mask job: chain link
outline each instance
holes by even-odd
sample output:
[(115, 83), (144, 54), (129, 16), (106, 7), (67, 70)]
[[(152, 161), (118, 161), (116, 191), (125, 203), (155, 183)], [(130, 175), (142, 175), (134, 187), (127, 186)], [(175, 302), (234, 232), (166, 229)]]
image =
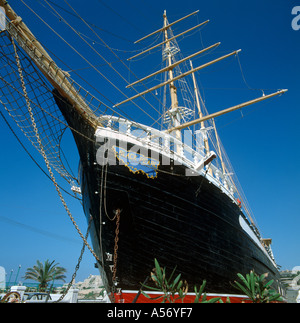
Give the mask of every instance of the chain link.
[(115, 299), (117, 280), (117, 275), (116, 277), (117, 272), (117, 268), (118, 252), (119, 233), (120, 222), (120, 218), (121, 210), (119, 209), (118, 208), (115, 212), (116, 223), (115, 236), (114, 254), (113, 261), (113, 265), (112, 288), (112, 302), (115, 303)]
[[(56, 303), (58, 303), (63, 300), (63, 299), (69, 291), (75, 280), (77, 273), (78, 269), (79, 271), (80, 264), (82, 260), (83, 255), (85, 251), (85, 248), (86, 246), (84, 242), (83, 245), (80, 255), (78, 259), (78, 262), (75, 268), (75, 270), (69, 283), (65, 291), (64, 292), (57, 301), (53, 302)], [(87, 231), (85, 238), (86, 240), (88, 237), (90, 228), (92, 221), (92, 217), (90, 217), (89, 223)]]
[(117, 209), (116, 212), (116, 222), (115, 239), (114, 254), (113, 263), (114, 261), (113, 268), (113, 277), (112, 279), (114, 284), (116, 281), (117, 265), (118, 253), (118, 249), (119, 235), (120, 217), (121, 212), (120, 209)]

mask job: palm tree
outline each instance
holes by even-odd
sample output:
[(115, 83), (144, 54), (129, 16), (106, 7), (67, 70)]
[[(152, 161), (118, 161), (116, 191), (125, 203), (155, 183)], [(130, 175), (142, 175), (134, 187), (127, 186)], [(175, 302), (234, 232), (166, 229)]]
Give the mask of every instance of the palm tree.
[(49, 282), (53, 280), (61, 280), (65, 283), (65, 277), (66, 269), (57, 265), (60, 265), (54, 261), (50, 262), (49, 260), (46, 260), (43, 265), (39, 260), (37, 260), (37, 264), (31, 268), (27, 268), (27, 270), (25, 274), (24, 279), (30, 279), (39, 282), (39, 289), (44, 291), (47, 287)]

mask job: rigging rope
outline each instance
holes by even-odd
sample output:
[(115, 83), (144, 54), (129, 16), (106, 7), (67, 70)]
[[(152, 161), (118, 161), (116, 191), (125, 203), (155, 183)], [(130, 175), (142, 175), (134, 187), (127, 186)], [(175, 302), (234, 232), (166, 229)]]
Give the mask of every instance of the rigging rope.
[[(89, 25), (100, 30), (113, 36), (122, 40), (124, 40), (131, 43), (132, 41), (126, 38), (120, 36), (100, 27), (93, 23), (89, 22), (88, 23)], [(61, 6), (60, 6), (52, 1), (48, 0), (54, 6), (58, 8), (63, 11), (64, 11), (70, 15), (71, 15), (77, 18), (78, 17), (71, 12), (67, 10)], [(35, 0), (38, 2), (45, 8), (49, 10), (47, 7), (42, 4), (40, 0)], [(54, 13), (52, 12), (51, 12), (52, 14)], [(57, 17), (56, 14), (55, 16)], [(118, 50), (117, 48), (116, 50)]]
[[(83, 38), (81, 33), (76, 30), (46, 1), (48, 0), (44, 0), (47, 4), (60, 18), (68, 27), (72, 29), (72, 31), (76, 33), (91, 49), (115, 72), (128, 84), (129, 84), (128, 80), (117, 70), (113, 67), (111, 63), (109, 62), (92, 46)], [(96, 36), (104, 45), (129, 71), (130, 72), (137, 78), (138, 78), (129, 68), (124, 62), (100, 37), (86, 22), (69, 3), (65, 0), (64, 0), (67, 5), (71, 8), (78, 17)], [(157, 123), (156, 119), (151, 116), (142, 108), (134, 102), (132, 103), (155, 122), (153, 123)], [(112, 82), (107, 78), (105, 77), (106, 80), (112, 85), (122, 94), (127, 98), (129, 97), (122, 91)], [(150, 105), (150, 107), (156, 111), (158, 113), (160, 112), (148, 101), (144, 98), (143, 98), (146, 103)], [(159, 99), (152, 93), (152, 94), (159, 102)], [(138, 91), (134, 89), (135, 92), (138, 93)]]

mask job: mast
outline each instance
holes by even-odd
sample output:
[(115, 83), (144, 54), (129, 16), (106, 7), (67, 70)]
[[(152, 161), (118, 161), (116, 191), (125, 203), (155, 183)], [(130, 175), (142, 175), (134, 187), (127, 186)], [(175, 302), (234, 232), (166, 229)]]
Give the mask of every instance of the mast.
[[(210, 21), (208, 20), (191, 28), (169, 39), (164, 41), (161, 43), (157, 44), (152, 47), (145, 50), (127, 59), (129, 61), (133, 59), (158, 47), (165, 44), (169, 41), (171, 41), (193, 30), (208, 23)], [(168, 26), (169, 29), (170, 25), (170, 23)], [(167, 29), (162, 28), (166, 31)]]
[[(206, 52), (207, 51), (212, 49), (220, 45), (221, 43), (219, 42), (212, 45), (191, 55), (173, 63), (173, 64), (153, 73), (126, 86), (126, 88), (132, 87), (133, 86), (148, 79), (161, 73), (166, 72), (170, 69), (175, 67), (188, 60), (190, 60), (195, 57)], [(159, 44), (160, 45), (164, 44), (164, 42)], [(170, 41), (172, 38), (168, 40)], [(142, 53), (146, 52), (144, 51), (145, 52), (140, 52)], [(128, 59), (129, 60), (132, 58)]]
[[(166, 11), (164, 11), (164, 30), (165, 42), (166, 42), (164, 51), (167, 56), (167, 65), (169, 68), (168, 74), (169, 76), (169, 84), (171, 100), (171, 109), (169, 110), (172, 122), (175, 128), (179, 126), (180, 124), (180, 117), (178, 109), (178, 104), (177, 89), (174, 83), (173, 70), (173, 69), (169, 67), (172, 65), (172, 58), (170, 42), (168, 36), (168, 29), (167, 27), (168, 23), (166, 13)], [(179, 130), (175, 130), (174, 133), (175, 138), (181, 141), (181, 131)], [(177, 152), (180, 152), (178, 151), (180, 147), (177, 147)]]
[[(174, 76), (173, 69), (177, 66), (185, 61), (205, 52), (220, 45), (220, 42), (213, 45), (176, 62), (172, 63), (172, 58), (174, 54), (172, 52), (171, 40), (175, 39), (177, 36), (169, 38), (168, 31), (172, 25), (189, 17), (198, 12), (194, 12), (170, 24), (168, 22), (166, 12), (165, 10), (163, 16), (164, 20), (164, 24), (162, 28), (138, 40), (135, 43), (139, 42), (159, 32), (164, 32), (164, 41), (157, 45), (130, 58), (129, 60), (159, 46), (165, 45), (164, 52), (167, 62), (167, 66), (164, 68), (132, 83), (126, 86), (129, 88), (156, 75), (164, 72), (168, 72), (168, 79), (165, 81), (146, 90), (115, 104), (114, 107), (117, 107), (158, 89), (169, 84), (171, 100), (171, 107), (168, 111), (173, 126), (165, 132), (174, 134), (175, 138), (181, 141), (181, 130), (200, 123), (201, 125), (201, 130), (205, 130), (204, 121), (209, 120), (236, 110), (238, 110), (251, 105), (282, 94), (288, 91), (286, 90), (278, 90), (277, 92), (267, 95), (263, 95), (262, 97), (242, 103), (232, 107), (209, 115), (203, 116), (197, 89), (194, 73), (221, 61), (237, 54), (242, 50), (237, 50), (194, 68), (191, 62), (191, 70), (181, 74)], [(192, 74), (197, 105), (199, 114), (199, 118), (189, 122), (180, 123), (181, 119), (178, 102), (177, 89), (174, 82)], [(206, 134), (204, 132), (204, 139), (205, 149), (208, 154), (209, 151), (209, 146)], [(226, 170), (220, 153), (220, 158), (222, 163), (223, 173), (226, 173)], [(203, 23), (198, 25), (197, 27), (205, 24), (210, 20), (208, 20)], [(217, 132), (216, 134), (217, 141), (219, 140)], [(221, 150), (218, 143), (219, 153)], [(188, 31), (192, 30), (195, 28), (188, 29)], [(186, 34), (187, 31), (180, 34)], [(178, 147), (177, 148), (177, 152), (179, 152)]]
[(193, 15), (198, 13), (200, 11), (198, 10), (194, 12), (193, 12), (186, 16), (172, 23), (167, 25), (160, 29), (147, 35), (140, 39), (134, 42), (135, 44), (149, 37), (154, 35), (155, 34), (165, 30), (166, 29), (170, 28), (170, 27), (179, 22)]
[[(133, 100), (137, 98), (164, 86), (171, 83), (176, 81), (189, 75), (200, 70), (212, 65), (225, 59), (237, 54), (242, 50), (237, 50), (218, 58), (214, 60), (204, 64), (186, 72), (175, 77), (171, 80), (170, 79), (153, 87), (135, 95), (125, 100), (114, 105), (114, 107), (117, 107), (123, 104)], [(172, 68), (172, 66), (169, 66), (169, 68)], [(217, 45), (216, 43), (214, 46)], [(174, 68), (174, 63), (173, 65)]]

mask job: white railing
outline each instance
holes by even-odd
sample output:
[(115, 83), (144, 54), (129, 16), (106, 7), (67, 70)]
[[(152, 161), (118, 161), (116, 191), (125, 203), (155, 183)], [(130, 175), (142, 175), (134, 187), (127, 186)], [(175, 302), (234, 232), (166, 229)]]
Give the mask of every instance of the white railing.
[(110, 130), (118, 134), (126, 135), (128, 138), (139, 142), (141, 146), (146, 145), (173, 159), (176, 164), (176, 162), (183, 163), (192, 170), (198, 173), (205, 174), (210, 181), (220, 188), (235, 201), (234, 195), (236, 191), (229, 176), (223, 173), (218, 167), (211, 163), (209, 164), (210, 171), (203, 170), (197, 171), (196, 167), (205, 157), (204, 149), (199, 148), (195, 149), (192, 147), (193, 139), (192, 141), (193, 135), (188, 129), (184, 134), (182, 142), (168, 133), (136, 122), (113, 116), (108, 115), (99, 117), (99, 121), (104, 129)]

